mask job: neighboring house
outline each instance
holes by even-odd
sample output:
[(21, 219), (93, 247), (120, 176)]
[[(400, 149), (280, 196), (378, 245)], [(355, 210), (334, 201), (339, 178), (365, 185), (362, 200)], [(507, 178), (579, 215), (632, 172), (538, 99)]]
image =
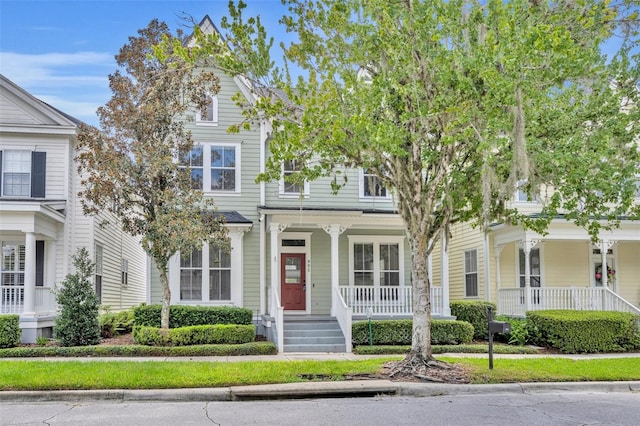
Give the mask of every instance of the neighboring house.
[(107, 226), (104, 216), (88, 217), (83, 215), (78, 195), (80, 180), (74, 163), (76, 136), (80, 122), (34, 97), (0, 74), (0, 237), (2, 256), (0, 313), (19, 313), (23, 343), (33, 343), (38, 336), (51, 336), (57, 309), (52, 291), (69, 273), (73, 273), (72, 256), (81, 247), (87, 248), (96, 264), (95, 287), (102, 304), (114, 310), (120, 310), (146, 301), (146, 258), (138, 240), (122, 233), (114, 220)]
[[(640, 221), (623, 220), (617, 229), (601, 231), (595, 244), (585, 230), (560, 217), (554, 219), (544, 236), (518, 226), (494, 223), (485, 234), (465, 224), (454, 226), (446, 252), (441, 245), (434, 253), (432, 259), (433, 282), (437, 285), (449, 282), (451, 300), (490, 300), (497, 304), (498, 313), (515, 316), (523, 316), (527, 310), (553, 309), (612, 310), (640, 313)], [(526, 195), (516, 192), (512, 203), (523, 212), (534, 214), (541, 210), (538, 201), (528, 201)], [(640, 176), (636, 198), (640, 204)]]
[[(212, 245), (184, 256), (176, 255), (169, 264), (169, 278), (173, 304), (242, 306), (254, 311), (258, 331), (277, 341), (280, 350), (295, 351), (307, 350), (330, 351), (350, 350), (351, 316), (365, 318), (369, 312), (376, 317), (411, 316), (410, 253), (402, 220), (396, 212), (393, 194), (364, 170), (347, 171), (348, 182), (337, 196), (332, 194), (329, 179), (323, 179), (299, 185), (281, 182), (256, 183), (256, 178), (265, 168), (265, 160), (269, 154), (269, 127), (267, 123), (253, 129), (236, 134), (227, 133), (227, 128), (244, 120), (241, 110), (230, 98), (239, 91), (250, 101), (252, 95), (244, 80), (219, 74), (221, 91), (212, 98), (206, 114), (194, 111), (195, 120), (189, 124), (195, 143), (194, 150), (184, 163), (190, 164), (194, 181), (226, 217), (231, 240), (231, 252), (227, 254)], [(328, 331), (307, 331), (314, 339), (294, 338), (288, 328), (290, 324), (324, 320), (335, 323), (337, 317), (343, 332), (338, 339), (317, 337)], [(433, 316), (449, 316), (447, 290), (433, 288)], [(157, 270), (152, 267), (149, 292), (151, 303), (160, 303), (163, 297)], [(207, 16), (200, 25), (204, 31), (217, 31)], [(296, 163), (282, 164), (284, 174), (295, 169)]]

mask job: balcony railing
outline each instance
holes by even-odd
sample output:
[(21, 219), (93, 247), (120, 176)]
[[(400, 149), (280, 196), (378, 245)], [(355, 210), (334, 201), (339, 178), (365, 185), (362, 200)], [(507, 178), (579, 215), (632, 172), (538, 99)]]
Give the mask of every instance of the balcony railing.
[[(412, 295), (412, 287), (408, 286), (340, 286), (339, 289), (340, 294), (347, 305), (352, 308), (353, 315), (358, 316), (366, 316), (370, 312), (372, 316), (407, 316), (413, 314)], [(431, 287), (431, 311), (432, 315), (442, 315), (442, 287)]]
[[(24, 311), (24, 286), (0, 286), (0, 313), (5, 314), (22, 314)], [(36, 287), (35, 292), (35, 313), (45, 313), (49, 314), (56, 312), (56, 306), (55, 297), (50, 287)]]
[(527, 310), (545, 310), (549, 309), (560, 310), (586, 310), (619, 311), (640, 314), (640, 309), (627, 301), (608, 288), (596, 287), (567, 287), (563, 288), (529, 288), (529, 306), (527, 307), (525, 288), (499, 289), (498, 313), (511, 316), (524, 316)]

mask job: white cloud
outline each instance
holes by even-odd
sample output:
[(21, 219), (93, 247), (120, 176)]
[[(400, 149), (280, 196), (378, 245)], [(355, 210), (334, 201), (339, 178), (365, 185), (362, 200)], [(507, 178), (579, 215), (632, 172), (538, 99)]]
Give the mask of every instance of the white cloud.
[(88, 124), (98, 125), (98, 119), (96, 115), (96, 109), (106, 101), (101, 102), (81, 101), (77, 101), (59, 97), (60, 96), (52, 96), (46, 95), (40, 96), (36, 94), (33, 94), (34, 96), (59, 110), (80, 120)]

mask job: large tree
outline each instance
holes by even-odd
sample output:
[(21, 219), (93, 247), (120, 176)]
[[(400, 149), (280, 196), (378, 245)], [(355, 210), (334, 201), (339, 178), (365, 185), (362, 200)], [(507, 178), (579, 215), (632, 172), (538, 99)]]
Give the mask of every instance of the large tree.
[[(192, 149), (193, 139), (185, 125), (194, 108), (206, 110), (206, 93), (215, 94), (219, 89), (219, 80), (213, 73), (171, 54), (173, 46), (184, 46), (188, 43), (183, 33), (172, 34), (165, 23), (153, 20), (124, 46), (116, 56), (117, 65), (125, 72), (119, 70), (108, 76), (113, 97), (97, 110), (102, 130), (89, 126), (83, 126), (78, 137), (77, 155), (78, 169), (82, 177), (83, 188), (80, 193), (85, 214), (109, 212), (119, 220), (124, 231), (132, 235), (141, 237), (142, 246), (158, 269), (163, 291), (161, 322), (163, 328), (169, 328), (169, 307), (171, 296), (168, 280), (168, 261), (177, 252), (189, 253), (208, 241), (226, 245), (227, 237), (221, 218), (215, 215), (211, 199), (204, 199), (202, 191), (194, 189), (189, 168), (182, 165)], [(165, 56), (153, 54), (155, 47), (162, 42), (166, 43)]]
[[(602, 226), (614, 226), (621, 217), (639, 214), (633, 205), (634, 175), (639, 168), (637, 64), (633, 51), (635, 32), (621, 30), (620, 23), (633, 21), (637, 17), (606, 1), (462, 0), (284, 0), (289, 12), (280, 22), (297, 40), (282, 45), (285, 67), (278, 69), (269, 55), (274, 39), (268, 38), (259, 18), (243, 19), (244, 3), (229, 2), (230, 18), (222, 19), (223, 37), (198, 33), (199, 54), (227, 72), (244, 75), (253, 85), (257, 100), (243, 104), (246, 121), (272, 119), (274, 128), (265, 180), (280, 177), (282, 160), (306, 159), (299, 180), (333, 175), (333, 187), (337, 192), (344, 182), (343, 167), (362, 167), (374, 172), (395, 195), (399, 215), (404, 221), (412, 259), (413, 335), (411, 352), (402, 364), (421, 367), (433, 360), (430, 344), (430, 283), (426, 260), (443, 234), (447, 235), (452, 223), (470, 221), (484, 230), (494, 220), (509, 221), (544, 232), (550, 221), (560, 215), (589, 230), (594, 239)], [(513, 209), (508, 201), (519, 185), (542, 200), (542, 213), (532, 218)], [(602, 43), (620, 32), (621, 48), (608, 58), (600, 50)]]

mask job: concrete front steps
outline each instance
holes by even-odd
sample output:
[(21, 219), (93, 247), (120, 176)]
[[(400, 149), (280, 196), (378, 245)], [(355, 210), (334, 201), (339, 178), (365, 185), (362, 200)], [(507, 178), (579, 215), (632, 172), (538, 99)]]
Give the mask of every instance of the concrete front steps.
[(301, 316), (285, 315), (284, 320), (284, 352), (346, 352), (345, 338), (336, 319), (329, 316)]

